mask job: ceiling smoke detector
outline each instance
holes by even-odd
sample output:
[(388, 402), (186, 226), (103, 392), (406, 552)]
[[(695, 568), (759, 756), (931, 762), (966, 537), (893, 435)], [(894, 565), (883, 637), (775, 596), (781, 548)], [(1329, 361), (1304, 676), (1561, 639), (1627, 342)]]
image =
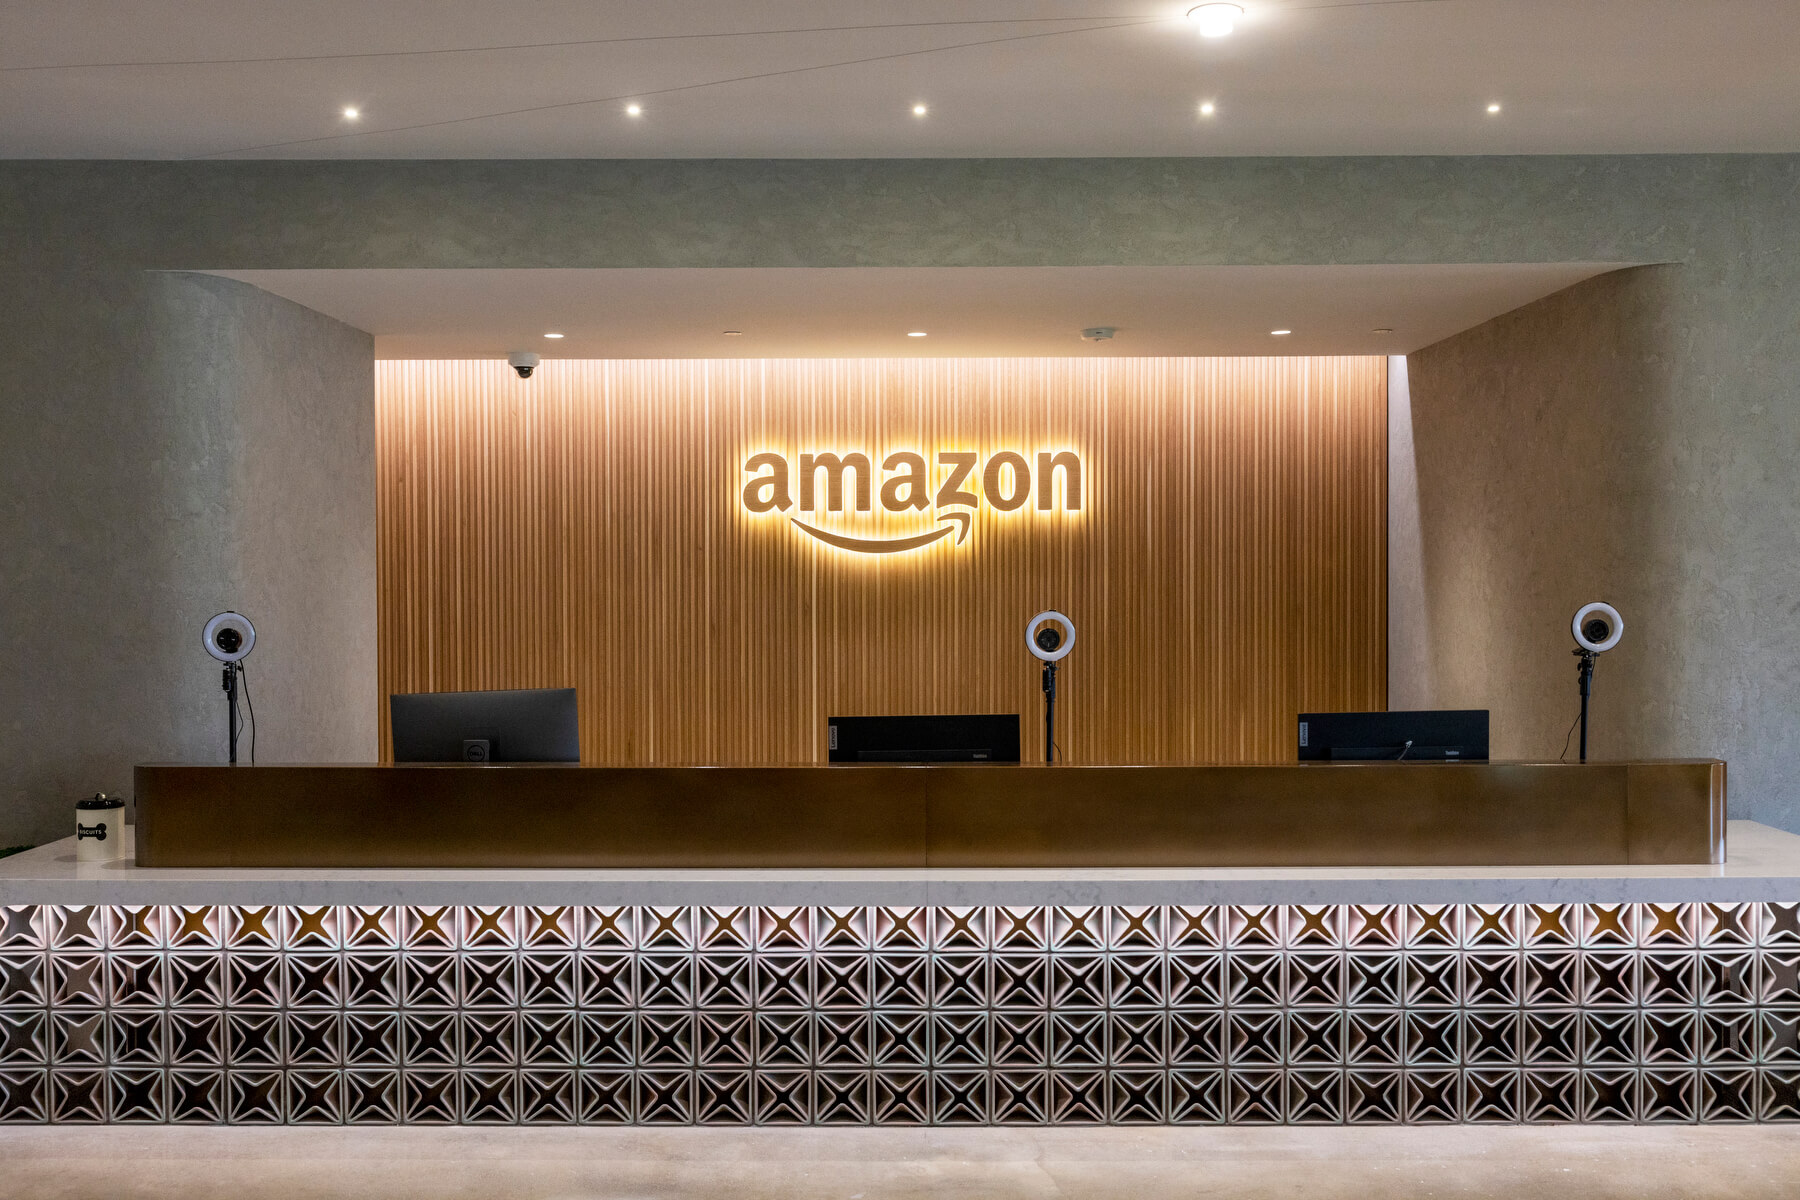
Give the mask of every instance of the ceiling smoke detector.
[(1113, 339), (1117, 332), (1116, 327), (1091, 327), (1082, 330), (1080, 336), (1084, 341), (1101, 342)]

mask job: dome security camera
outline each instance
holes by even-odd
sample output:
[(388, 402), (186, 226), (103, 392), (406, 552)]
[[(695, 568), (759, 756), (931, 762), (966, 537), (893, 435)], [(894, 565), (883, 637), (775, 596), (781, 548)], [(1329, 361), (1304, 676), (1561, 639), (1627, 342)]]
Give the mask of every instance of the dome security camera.
[(508, 364), (515, 370), (521, 379), (529, 379), (536, 368), (540, 365), (541, 359), (538, 354), (527, 351), (512, 351), (507, 358)]
[(234, 611), (226, 611), (213, 616), (205, 625), (202, 637), (204, 649), (219, 662), (230, 664), (242, 661), (253, 649), (256, 639), (256, 631), (249, 619)]

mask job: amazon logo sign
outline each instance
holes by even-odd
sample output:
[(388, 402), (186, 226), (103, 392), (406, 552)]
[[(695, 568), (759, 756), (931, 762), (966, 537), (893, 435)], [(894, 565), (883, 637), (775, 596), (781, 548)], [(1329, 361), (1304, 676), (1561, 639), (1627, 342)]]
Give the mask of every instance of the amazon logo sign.
[(1083, 511), (1084, 467), (1081, 454), (1067, 449), (1026, 453), (1005, 449), (983, 457), (974, 450), (940, 450), (931, 455), (915, 450), (896, 450), (881, 457), (877, 473), (874, 456), (863, 452), (809, 451), (793, 456), (767, 451), (749, 454), (743, 463), (740, 499), (743, 509), (753, 515), (786, 516), (798, 533), (845, 552), (882, 555), (916, 551), (953, 536), (958, 547), (968, 541), (975, 512), (984, 505), (1001, 513), (1033, 515)]

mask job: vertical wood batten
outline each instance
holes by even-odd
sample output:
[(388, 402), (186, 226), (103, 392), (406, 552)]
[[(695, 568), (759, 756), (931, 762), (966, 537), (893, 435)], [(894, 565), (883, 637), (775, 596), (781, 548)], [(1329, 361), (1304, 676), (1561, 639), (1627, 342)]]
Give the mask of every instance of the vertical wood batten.
[[(1071, 761), (1277, 761), (1290, 758), (1296, 710), (1386, 706), (1385, 359), (549, 361), (526, 383), (498, 361), (377, 363), (380, 680), (386, 692), (573, 685), (581, 690), (583, 756), (594, 762), (806, 762), (824, 756), (820, 725), (829, 714), (999, 711), (1023, 715), (1028, 757), (1042, 740), (1038, 670), (1020, 640), (1025, 619), (1045, 606), (1070, 612), (1081, 637), (1064, 670), (1057, 739)], [(824, 549), (777, 516), (747, 515), (738, 503), (743, 457), (754, 451), (863, 450), (874, 462), (893, 448), (1033, 452), (1070, 444), (1084, 454), (1082, 513), (978, 510), (968, 541), (873, 561)], [(922, 518), (883, 514), (877, 501), (864, 532), (915, 532)], [(384, 702), (381, 746), (391, 754)]]

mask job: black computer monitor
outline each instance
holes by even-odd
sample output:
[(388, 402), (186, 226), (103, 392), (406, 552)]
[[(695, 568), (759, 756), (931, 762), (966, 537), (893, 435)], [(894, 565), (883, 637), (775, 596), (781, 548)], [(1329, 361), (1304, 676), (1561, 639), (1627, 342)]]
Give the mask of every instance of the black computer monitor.
[(828, 722), (828, 754), (830, 763), (863, 763), (1020, 762), (1020, 731), (1018, 714), (994, 715), (831, 717)]
[(1489, 710), (1436, 710), (1356, 713), (1303, 713), (1298, 716), (1298, 758), (1302, 761), (1486, 761), (1489, 756)]
[(394, 758), (395, 762), (579, 762), (579, 744), (576, 690), (571, 688), (398, 694), (389, 696)]

